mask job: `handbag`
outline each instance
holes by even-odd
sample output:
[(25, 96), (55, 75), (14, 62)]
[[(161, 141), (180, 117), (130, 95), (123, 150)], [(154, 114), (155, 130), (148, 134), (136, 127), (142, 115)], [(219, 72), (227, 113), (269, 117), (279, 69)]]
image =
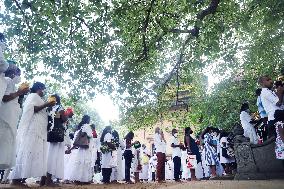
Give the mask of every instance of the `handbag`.
[(63, 142), (64, 140), (64, 134), (65, 130), (63, 124), (63, 122), (58, 111), (58, 109), (61, 107), (59, 106), (56, 110), (56, 111), (53, 116), (52, 114), (48, 116), (48, 122), (47, 131), (48, 129), (47, 136), (47, 142)]
[(83, 130), (80, 130), (75, 139), (73, 145), (77, 147), (86, 149), (89, 148), (90, 139), (89, 138), (87, 134), (87, 133), (81, 131)]

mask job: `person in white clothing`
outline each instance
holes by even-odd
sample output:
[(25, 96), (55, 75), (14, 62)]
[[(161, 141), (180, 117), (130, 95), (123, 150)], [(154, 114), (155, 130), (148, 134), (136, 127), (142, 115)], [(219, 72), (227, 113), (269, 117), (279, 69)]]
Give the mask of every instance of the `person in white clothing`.
[(139, 176), (139, 178), (143, 181), (147, 181), (148, 179), (149, 166), (149, 162), (150, 154), (145, 144), (143, 144), (142, 147), (142, 158), (141, 162), (142, 166), (142, 170)]
[(105, 183), (110, 183), (110, 179), (112, 171), (112, 151), (115, 150), (115, 147), (112, 141), (113, 138), (111, 133), (112, 129), (110, 126), (107, 126), (103, 131), (100, 140), (101, 144), (102, 160), (101, 166), (102, 170), (102, 174), (103, 178), (102, 182)]
[(157, 161), (157, 178), (158, 182), (164, 182), (165, 180), (165, 172), (166, 152), (166, 141), (165, 141), (163, 132), (158, 126), (155, 130), (154, 140), (154, 144), (156, 149)]
[(258, 81), (262, 88), (260, 96), (262, 104), (264, 108), (264, 109), (268, 115), (268, 137), (271, 137), (276, 136), (275, 127), (275, 123), (280, 120), (275, 120), (275, 113), (279, 114), (278, 118), (279, 117), (284, 117), (284, 113), (281, 106), (283, 106), (283, 97), (284, 87), (280, 85), (276, 88), (277, 92), (273, 91), (273, 80), (268, 76), (261, 76)]
[[(8, 69), (9, 65), (5, 60), (4, 56), (5, 44), (5, 39), (3, 34), (1, 32), (0, 35), (0, 99), (2, 100), (3, 97), (5, 93), (7, 85), (7, 81), (6, 81), (4, 72)], [(1, 102), (0, 105), (1, 107)]]
[(181, 150), (183, 147), (183, 146), (179, 140), (178, 137), (178, 133), (177, 129), (173, 129), (172, 131), (171, 144), (172, 149), (173, 147), (172, 154), (173, 161), (174, 167), (174, 178), (176, 182), (178, 182), (180, 181), (180, 177), (181, 161)]
[[(74, 140), (73, 147), (65, 152), (67, 153), (71, 153), (72, 155), (72, 159), (69, 164), (70, 168), (70, 173), (69, 178), (71, 181), (75, 181), (75, 183), (80, 184), (89, 184), (92, 182), (92, 178), (94, 171), (92, 165), (92, 149), (89, 147), (93, 145), (93, 138), (92, 129), (89, 123), (85, 124), (81, 125), (83, 126), (78, 125), (78, 129), (75, 134), (75, 138)], [(86, 138), (88, 142), (87, 143), (81, 144), (78, 142), (80, 138)], [(89, 119), (90, 119), (88, 115), (84, 115), (82, 120)], [(90, 121), (85, 121), (88, 122)]]
[(157, 157), (155, 153), (150, 159), (149, 162), (150, 169), (149, 170), (149, 175), (148, 179), (149, 178), (148, 180), (152, 181), (156, 181), (156, 175), (157, 161)]
[(222, 165), (226, 174), (232, 174), (232, 168), (231, 164), (235, 162), (235, 158), (230, 156), (229, 153), (228, 148), (229, 150), (229, 143), (227, 139), (229, 134), (223, 131), (220, 136), (221, 137), (220, 142), (221, 149), (220, 156), (220, 162)]
[[(67, 121), (67, 117), (64, 114), (64, 108), (62, 107), (60, 97), (56, 94), (50, 96), (56, 99), (56, 105), (47, 109), (48, 113), (48, 121), (49, 119), (48, 128), (48, 135), (47, 140), (48, 144), (47, 169), (47, 174), (45, 184), (47, 186), (57, 186), (57, 185), (53, 183), (52, 176), (58, 179), (63, 179), (64, 177), (64, 156), (65, 152), (64, 133), (65, 129), (63, 125), (64, 122)], [(57, 135), (59, 134), (54, 135), (53, 131), (55, 130), (56, 128), (57, 133), (62, 132), (60, 136)]]
[(19, 128), (17, 134), (17, 139), (16, 164), (11, 173), (12, 185), (18, 185), (23, 186), (22, 180), (32, 177), (42, 177), (46, 175), (47, 169), (46, 163), (47, 163), (47, 128), (48, 119), (46, 109), (47, 107), (51, 107), (55, 105), (55, 101), (46, 103), (41, 99), (44, 95), (45, 85), (39, 82), (33, 84), (31, 90), (31, 94), (28, 95), (23, 107), (23, 113), (19, 124)]
[(16, 154), (16, 139), (17, 127), (19, 120), (21, 112), (20, 104), (18, 102), (18, 97), (27, 94), (29, 90), (28, 86), (24, 88), (17, 89), (16, 86), (20, 81), (21, 70), (13, 63), (10, 63), (8, 68), (5, 73), (5, 78), (7, 82), (7, 87), (0, 106), (0, 152), (0, 169), (6, 169), (3, 180), (5, 183), (9, 174), (10, 170), (15, 163)]
[(247, 103), (243, 103), (241, 107), (240, 114), (240, 119), (242, 127), (244, 131), (244, 136), (250, 138), (250, 142), (253, 144), (257, 144), (258, 142), (258, 138), (256, 132), (256, 131), (253, 124), (256, 122), (252, 119), (252, 118), (249, 113), (249, 105)]

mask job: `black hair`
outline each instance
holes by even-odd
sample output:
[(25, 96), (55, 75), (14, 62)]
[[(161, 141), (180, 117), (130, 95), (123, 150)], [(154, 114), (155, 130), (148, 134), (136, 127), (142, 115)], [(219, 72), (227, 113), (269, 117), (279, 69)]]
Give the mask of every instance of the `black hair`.
[(112, 133), (113, 138), (117, 138), (115, 139), (119, 140), (119, 133), (115, 130), (113, 130)]
[(56, 99), (56, 103), (57, 105), (61, 105), (61, 99), (59, 95), (58, 94), (54, 94), (52, 95), (51, 96), (51, 97), (55, 97)]
[(173, 135), (174, 131), (177, 131), (177, 129), (172, 129), (172, 133)]
[(74, 137), (74, 134), (73, 133), (69, 133), (69, 137), (72, 141)]
[(229, 135), (229, 133), (225, 131), (221, 131), (223, 132), (220, 132), (220, 139), (223, 137), (228, 137)]
[(257, 88), (259, 89), (256, 89), (255, 94), (258, 96), (262, 95), (261, 94), (262, 89), (261, 88)]
[(124, 138), (125, 139), (132, 140), (134, 137), (134, 133), (131, 131), (128, 133), (127, 134)]
[(106, 134), (111, 132), (111, 126), (106, 126), (101, 135), (100, 141), (101, 143), (104, 142), (104, 138)]
[(275, 88), (277, 88), (281, 86), (282, 88), (283, 86), (283, 85), (282, 81), (275, 81), (274, 84)]
[(88, 115), (84, 115), (82, 118), (81, 122), (78, 124), (77, 129), (77, 130), (81, 129), (81, 127), (85, 124), (89, 124), (90, 122), (90, 116)]
[(205, 128), (201, 135), (201, 138), (204, 139), (204, 135), (208, 133), (208, 132), (213, 130), (214, 128), (210, 126), (206, 127), (208, 128)]
[(248, 109), (249, 109), (249, 104), (247, 103), (243, 103), (241, 106), (240, 112), (244, 111)]

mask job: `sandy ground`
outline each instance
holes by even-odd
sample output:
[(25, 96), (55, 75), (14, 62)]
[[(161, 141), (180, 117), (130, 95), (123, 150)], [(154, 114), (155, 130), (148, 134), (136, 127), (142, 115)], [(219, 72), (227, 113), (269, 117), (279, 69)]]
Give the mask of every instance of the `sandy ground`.
[[(63, 185), (55, 188), (66, 189), (76, 188), (81, 189), (157, 189), (161, 189), (165, 188), (170, 189), (284, 189), (284, 180), (276, 180), (254, 181), (255, 180), (247, 181), (221, 180), (223, 181), (203, 181), (191, 182), (177, 183), (169, 182), (161, 184), (155, 183), (141, 183), (128, 185), (124, 184), (112, 184), (106, 185), (98, 184), (94, 184), (82, 186), (78, 186), (67, 184), (69, 185)], [(0, 188), (15, 188), (8, 185), (0, 185)], [(39, 186), (33, 185), (32, 188), (40, 188)], [(48, 189), (48, 187), (41, 187), (41, 189)]]

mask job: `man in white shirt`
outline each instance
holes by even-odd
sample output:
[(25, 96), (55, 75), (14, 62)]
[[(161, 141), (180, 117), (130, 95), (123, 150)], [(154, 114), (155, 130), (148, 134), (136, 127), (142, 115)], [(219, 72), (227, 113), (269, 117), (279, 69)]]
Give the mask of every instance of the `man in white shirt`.
[(180, 181), (180, 177), (181, 161), (181, 148), (182, 146), (179, 140), (178, 139), (178, 133), (176, 129), (174, 129), (172, 130), (171, 145), (172, 149), (173, 147), (172, 156), (174, 164), (174, 178), (176, 182), (178, 182)]
[(284, 115), (283, 110), (281, 110), (281, 107), (283, 103), (283, 94), (284, 90), (283, 86), (281, 86), (277, 87), (277, 92), (272, 91), (273, 83), (272, 79), (268, 76), (261, 76), (258, 81), (259, 83), (262, 87), (261, 95), (260, 95), (263, 106), (268, 115), (268, 133), (269, 137), (274, 136), (275, 136), (275, 127), (274, 125), (277, 120), (276, 121), (275, 116), (276, 114), (279, 119), (279, 117), (283, 119)]
[(165, 168), (166, 154), (165, 156), (166, 150), (166, 142), (164, 138), (164, 135), (162, 131), (158, 126), (155, 130), (154, 140), (154, 144), (156, 149), (157, 161), (157, 178), (158, 182), (164, 182), (165, 180)]

